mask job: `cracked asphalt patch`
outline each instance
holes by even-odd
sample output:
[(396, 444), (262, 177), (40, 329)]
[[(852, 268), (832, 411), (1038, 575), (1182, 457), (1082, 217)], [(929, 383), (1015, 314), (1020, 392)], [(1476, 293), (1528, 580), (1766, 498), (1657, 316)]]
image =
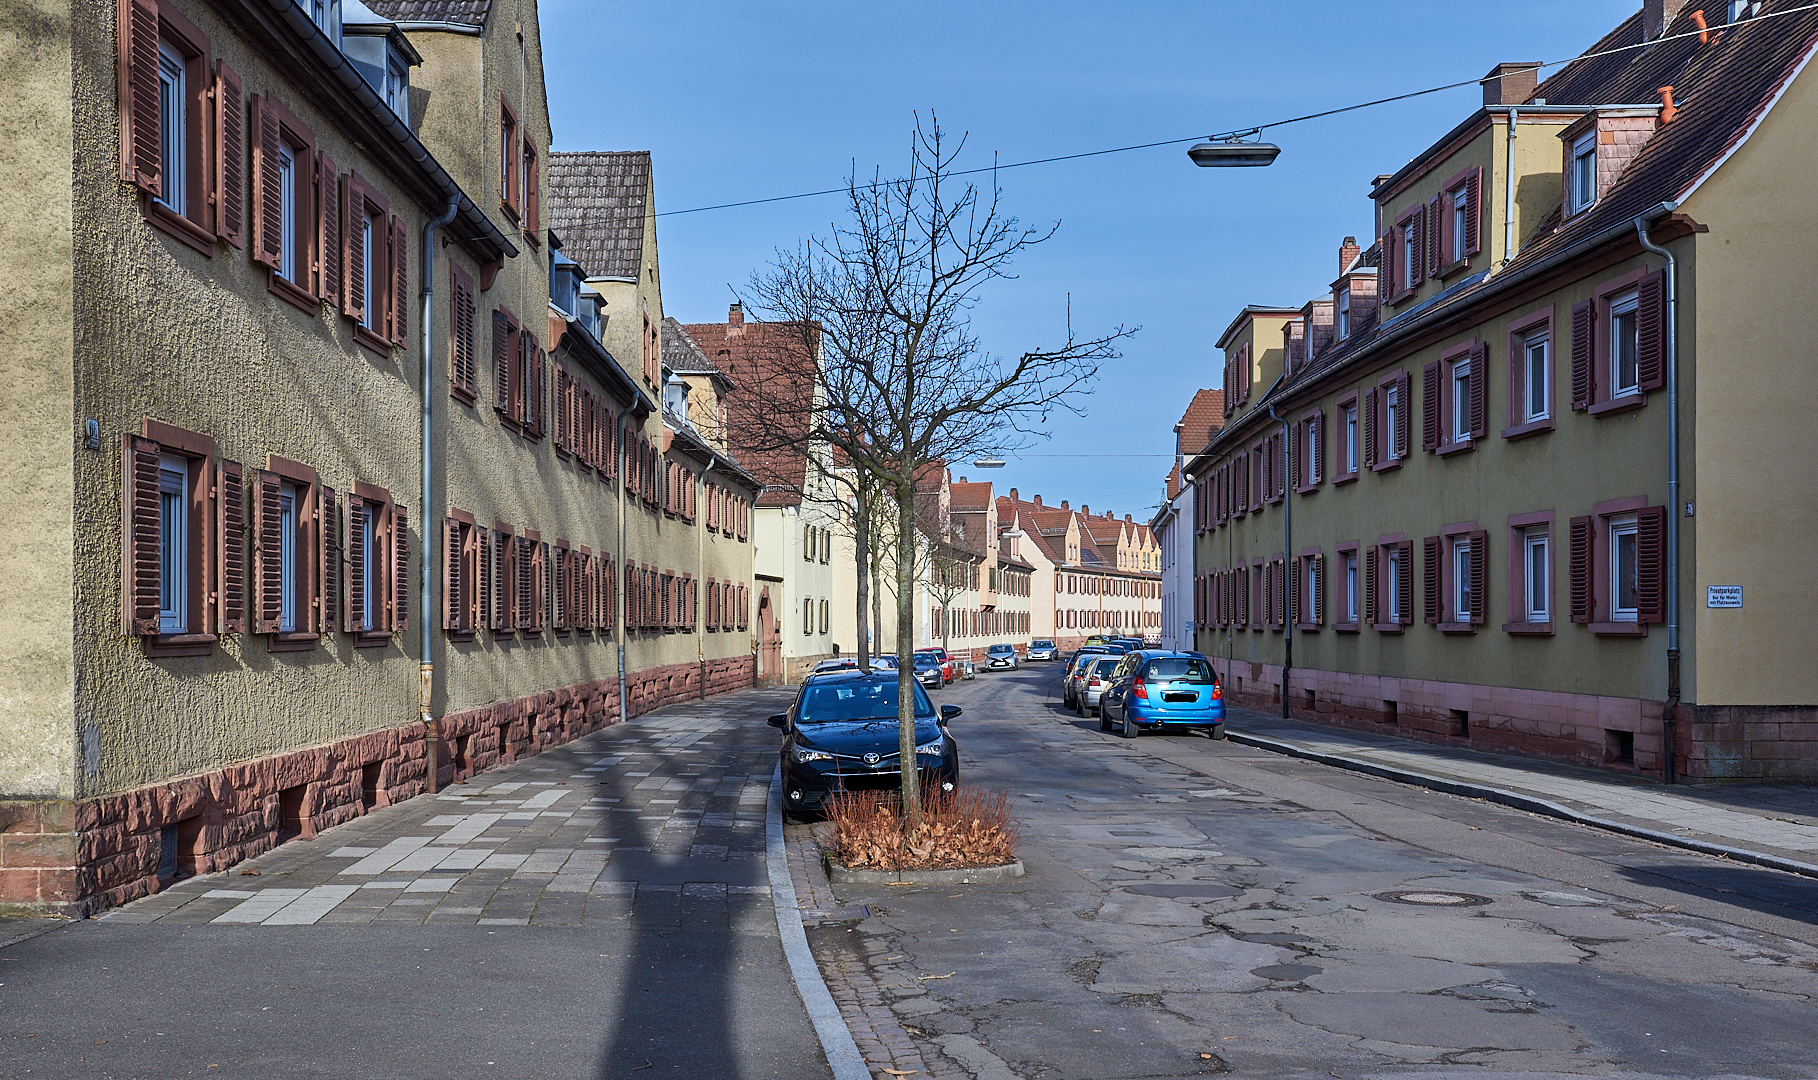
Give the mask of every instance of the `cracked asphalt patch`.
[[(1033, 667), (957, 685), (936, 695), (967, 710), (957, 722), (968, 782), (1007, 789), (1023, 827), (1024, 879), (962, 887), (832, 886), (839, 906), (882, 905), (815, 942), (823, 964), (868, 965), (867, 1001), (893, 1014), (907, 1044), (893, 1061), (918, 1060), (932, 1078), (1130, 1080), (1228, 1073), (1261, 1077), (1808, 1077), (1818, 1052), (1818, 884), (1200, 737), (1115, 739), (1057, 708), (1054, 668)], [(1411, 893), (1481, 897), (1481, 905), (1409, 904), (1378, 898)]]

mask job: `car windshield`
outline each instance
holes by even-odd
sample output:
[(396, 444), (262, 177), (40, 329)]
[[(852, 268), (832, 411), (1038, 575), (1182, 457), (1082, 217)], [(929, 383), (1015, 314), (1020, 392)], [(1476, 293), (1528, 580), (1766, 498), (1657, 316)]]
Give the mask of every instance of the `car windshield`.
[(914, 657), (914, 667), (919, 670), (933, 669), (939, 667), (939, 662), (938, 658), (919, 654)]
[(1033, 647), (1042, 648), (1050, 648), (1054, 647), (1054, 643), (1049, 640), (1037, 640), (1032, 643)]
[(1083, 671), (1087, 676), (1097, 675), (1101, 677), (1108, 676), (1117, 663), (1119, 658), (1113, 657), (1100, 657), (1089, 661)]
[[(897, 718), (898, 700), (898, 684), (892, 680), (875, 680), (832, 683), (806, 688), (797, 710), (796, 723), (803, 724), (844, 721), (893, 720)], [(931, 702), (919, 686), (915, 686), (915, 712), (918, 717), (933, 717), (934, 711)]]
[(1179, 682), (1194, 685), (1213, 685), (1216, 679), (1208, 662), (1197, 657), (1164, 657), (1149, 661), (1142, 670), (1143, 679), (1165, 682)]
[(995, 645), (989, 647), (987, 651), (993, 653), (1009, 653), (1014, 651), (1012, 646), (1005, 645)]

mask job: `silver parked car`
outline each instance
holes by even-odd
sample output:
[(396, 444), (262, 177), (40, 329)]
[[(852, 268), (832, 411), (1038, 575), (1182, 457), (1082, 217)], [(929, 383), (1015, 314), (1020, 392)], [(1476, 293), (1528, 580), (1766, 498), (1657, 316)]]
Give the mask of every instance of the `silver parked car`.
[(1006, 670), (1017, 670), (1019, 666), (1019, 660), (1014, 646), (1009, 644), (995, 644), (987, 647), (985, 670), (989, 671)]
[(1080, 669), (1078, 689), (1076, 693), (1076, 712), (1082, 717), (1097, 714), (1100, 710), (1100, 704), (1103, 693), (1112, 685), (1111, 673), (1123, 657), (1108, 655), (1091, 659)]
[(1031, 662), (1038, 661), (1054, 661), (1058, 655), (1057, 647), (1052, 640), (1032, 640), (1026, 651), (1026, 659)]

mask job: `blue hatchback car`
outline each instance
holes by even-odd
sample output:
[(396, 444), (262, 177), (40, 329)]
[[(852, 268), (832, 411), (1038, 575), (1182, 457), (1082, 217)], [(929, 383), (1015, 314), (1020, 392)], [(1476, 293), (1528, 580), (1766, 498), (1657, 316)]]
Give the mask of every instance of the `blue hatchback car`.
[(1224, 738), (1225, 711), (1222, 689), (1210, 662), (1201, 654), (1160, 650), (1138, 650), (1125, 655), (1111, 674), (1109, 686), (1099, 700), (1100, 731), (1112, 731), (1119, 722), (1123, 737), (1132, 738), (1145, 731), (1204, 730), (1214, 739)]

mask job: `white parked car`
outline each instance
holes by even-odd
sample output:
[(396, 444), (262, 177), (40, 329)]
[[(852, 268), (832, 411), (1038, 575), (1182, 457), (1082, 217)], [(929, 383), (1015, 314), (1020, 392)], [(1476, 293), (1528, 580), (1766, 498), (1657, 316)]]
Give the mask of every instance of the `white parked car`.
[(1026, 659), (1031, 662), (1038, 661), (1054, 661), (1058, 655), (1057, 647), (1052, 640), (1036, 640), (1031, 642), (1026, 651)]
[(1016, 670), (1019, 666), (1019, 658), (1013, 645), (1005, 644), (993, 644), (986, 649), (985, 669), (989, 671), (1008, 670)]

